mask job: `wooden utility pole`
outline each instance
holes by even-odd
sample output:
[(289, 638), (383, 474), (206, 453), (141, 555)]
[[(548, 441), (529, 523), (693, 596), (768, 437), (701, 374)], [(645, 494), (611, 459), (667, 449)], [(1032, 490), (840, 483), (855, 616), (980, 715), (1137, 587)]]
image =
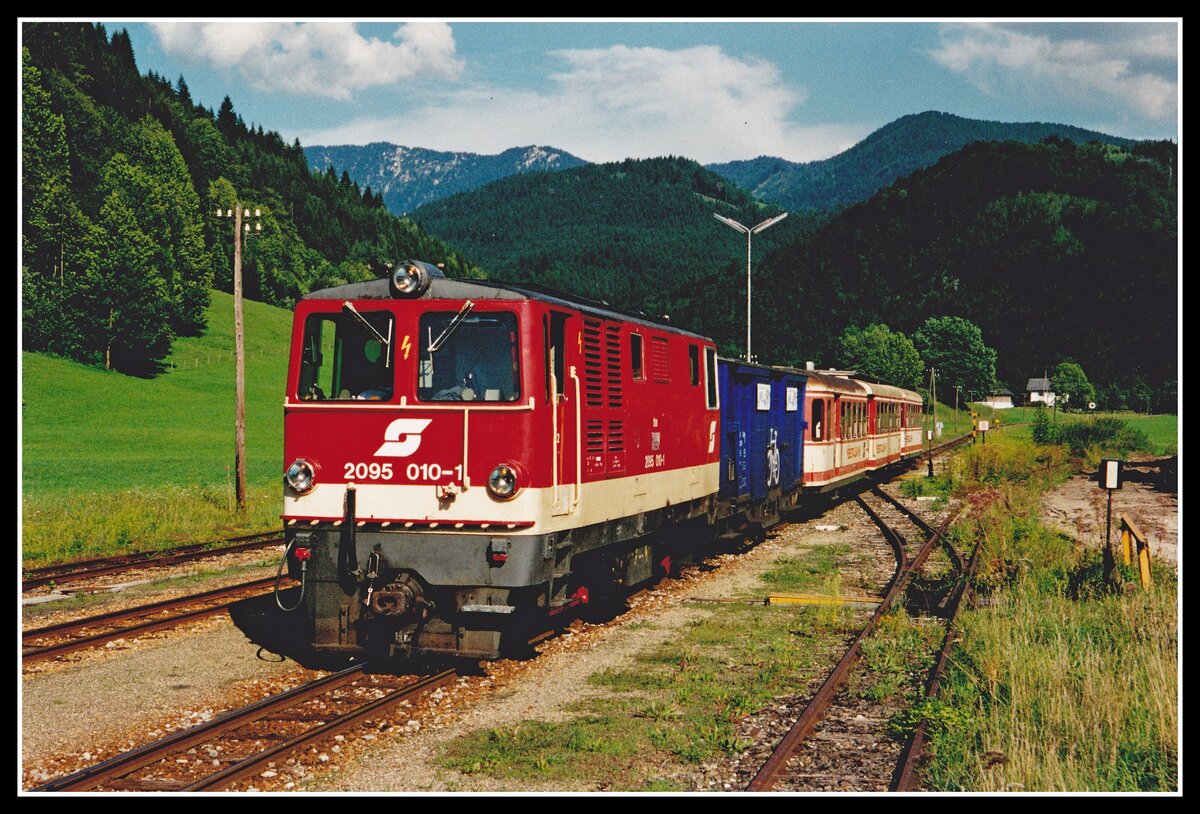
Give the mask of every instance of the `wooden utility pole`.
[(930, 372), (930, 398), (932, 406), (932, 420), (931, 425), (927, 425), (926, 433), (928, 440), (928, 477), (934, 477), (934, 469), (932, 452), (933, 442), (933, 437), (935, 433), (937, 421), (936, 405), (937, 407), (935, 383), (936, 369), (931, 367)]
[(236, 399), (235, 416), (235, 488), (237, 511), (244, 511), (246, 504), (245, 422), (244, 333), (243, 310), (242, 257), (242, 208), (240, 204), (236, 206), (235, 225), (234, 270), (234, 310)]
[(233, 279), (235, 352), (235, 495), (238, 512), (245, 509), (247, 496), (245, 450), (245, 410), (244, 333), (242, 265), (243, 236), (248, 239), (252, 234), (261, 233), (261, 210), (256, 208), (253, 212), (255, 223), (253, 231), (250, 226), (251, 210), (236, 202), (233, 208), (224, 210), (218, 207), (217, 217), (234, 219), (234, 256)]

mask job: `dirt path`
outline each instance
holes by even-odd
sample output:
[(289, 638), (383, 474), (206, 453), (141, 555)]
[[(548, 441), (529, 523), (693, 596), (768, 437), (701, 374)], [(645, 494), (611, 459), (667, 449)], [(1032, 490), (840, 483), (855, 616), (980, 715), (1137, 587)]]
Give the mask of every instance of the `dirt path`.
[[(1179, 509), (1177, 496), (1174, 492), (1162, 491), (1140, 478), (1126, 480), (1121, 489), (1114, 491), (1112, 503), (1113, 536), (1117, 540), (1119, 517), (1123, 513), (1130, 517), (1149, 538), (1154, 559), (1175, 564), (1178, 560), (1179, 530)], [(1104, 543), (1106, 524), (1106, 495), (1091, 474), (1077, 474), (1061, 486), (1045, 494), (1043, 502), (1043, 517), (1046, 522), (1088, 546), (1101, 547)]]

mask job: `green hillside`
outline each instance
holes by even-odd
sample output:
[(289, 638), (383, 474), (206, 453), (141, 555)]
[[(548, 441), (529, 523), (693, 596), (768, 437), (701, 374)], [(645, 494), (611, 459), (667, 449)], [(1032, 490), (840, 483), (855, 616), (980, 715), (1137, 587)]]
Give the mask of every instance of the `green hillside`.
[[(26, 352), (22, 354), (22, 467), (26, 497), (82, 492), (108, 492), (136, 488), (157, 488), (164, 485), (222, 487), (230, 483), (234, 454), (234, 414), (233, 313), (232, 296), (215, 291), (206, 315), (209, 327), (205, 336), (179, 338), (166, 360), (166, 371), (152, 379), (135, 378), (55, 357)], [(291, 320), (291, 313), (268, 305), (246, 301), (246, 407), (248, 480), (255, 485), (277, 484), (282, 468), (282, 406)]]
[(1132, 147), (1135, 141), (1064, 124), (1036, 122), (1010, 123), (970, 119), (943, 112), (927, 111), (902, 117), (877, 130), (849, 149), (828, 159), (804, 163), (796, 163), (773, 157), (759, 157), (751, 160), (709, 165), (709, 169), (752, 193), (758, 199), (775, 203), (793, 211), (835, 209), (865, 200), (903, 176), (925, 167), (973, 142), (1011, 140), (1026, 143), (1036, 143), (1053, 136), (1082, 144), (1090, 141)]
[[(998, 352), (996, 377), (1017, 393), (1029, 378), (1068, 360), (1080, 364), (1107, 406), (1145, 408), (1146, 398), (1131, 400), (1132, 393), (1144, 393), (1155, 412), (1174, 412), (1177, 379), (1178, 213), (1175, 145), (1143, 142), (1132, 149), (1051, 139), (1034, 145), (1006, 142), (976, 143), (896, 182), (868, 200), (839, 212), (811, 240), (797, 241), (764, 256), (754, 271), (763, 288), (779, 295), (755, 301), (756, 349), (776, 363), (832, 359), (835, 341), (846, 325), (865, 326), (877, 321), (910, 335), (929, 317), (948, 315), (965, 318), (981, 328), (984, 341)], [(703, 292), (715, 310), (725, 299), (719, 293)], [(795, 308), (795, 302), (819, 303), (819, 307)]]
[[(693, 308), (699, 289), (716, 290), (728, 305), (730, 289), (745, 290), (746, 238), (712, 217), (718, 213), (750, 226), (781, 213), (777, 207), (761, 203), (696, 163), (683, 158), (669, 157), (593, 165), (556, 172), (512, 176), (424, 206), (412, 213), (415, 221), (434, 235), (462, 249), (495, 279), (531, 282), (609, 302), (616, 307), (656, 315), (669, 314), (673, 323), (726, 340), (723, 352), (743, 353), (744, 328), (737, 308)], [(814, 220), (795, 215), (754, 237), (754, 257), (813, 231)]]

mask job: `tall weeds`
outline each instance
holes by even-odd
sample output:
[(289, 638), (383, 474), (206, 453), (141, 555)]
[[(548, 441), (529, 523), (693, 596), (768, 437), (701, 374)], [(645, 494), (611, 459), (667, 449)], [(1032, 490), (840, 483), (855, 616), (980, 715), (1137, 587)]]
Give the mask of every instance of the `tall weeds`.
[(941, 698), (953, 712), (950, 725), (935, 728), (933, 758), (924, 777), (928, 788), (981, 791), (1168, 791), (1178, 787), (1178, 631), (1176, 573), (1172, 567), (1156, 566), (1154, 590), (1111, 590), (1104, 585), (1099, 552), (1039, 523), (1041, 491), (1066, 475), (1065, 454), (1060, 448), (1007, 440), (969, 450), (955, 466), (960, 495), (987, 493), (992, 502), (955, 528), (955, 542), (965, 549), (982, 545), (976, 583), (978, 607), (960, 616), (961, 636)]

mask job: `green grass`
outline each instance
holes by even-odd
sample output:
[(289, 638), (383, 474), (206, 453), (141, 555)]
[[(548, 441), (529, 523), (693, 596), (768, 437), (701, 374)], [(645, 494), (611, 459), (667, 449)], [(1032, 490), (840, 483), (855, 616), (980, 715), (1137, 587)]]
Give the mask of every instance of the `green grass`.
[[(234, 457), (234, 376), (231, 296), (214, 291), (206, 335), (177, 339), (164, 372), (153, 379), (140, 379), (40, 354), (22, 353), (22, 477), (26, 495), (113, 491), (162, 485), (222, 487), (228, 485)], [(275, 483), (282, 471), (282, 410), (291, 322), (290, 312), (247, 300), (246, 305), (246, 420), (248, 481), (259, 484)]]
[(25, 567), (36, 567), (69, 560), (163, 549), (185, 543), (215, 541), (281, 527), (279, 486), (250, 486), (245, 513), (236, 512), (232, 490), (218, 487), (179, 487), (169, 485), (100, 493), (79, 492), (64, 500), (61, 494), (23, 499), (22, 556)]
[[(1066, 413), (1049, 411), (1049, 415), (1061, 422), (1085, 421), (1093, 418), (1112, 417), (1126, 422), (1131, 428), (1145, 433), (1152, 445), (1154, 454), (1175, 454), (1178, 446), (1178, 415), (1150, 415), (1128, 411), (1114, 412), (1096, 411), (1085, 414), (1077, 412)], [(971, 405), (971, 409), (977, 411), (981, 417), (994, 421), (999, 417), (1002, 434), (1029, 439), (1036, 407), (1021, 407), (995, 411), (982, 405)], [(942, 415), (942, 405), (939, 405), (939, 419), (945, 421), (947, 430), (952, 426)], [(960, 427), (963, 415), (960, 411)]]
[(861, 652), (864, 669), (857, 680), (859, 693), (866, 699), (877, 702), (897, 697), (912, 697), (918, 694), (940, 646), (944, 631), (938, 624), (925, 624), (902, 611), (881, 617), (879, 626), (863, 643)]
[(1060, 448), (1036, 447), (1031, 443), (1010, 437), (995, 445), (971, 447), (955, 465), (960, 493), (989, 490), (996, 498), (987, 509), (955, 527), (953, 540), (964, 552), (977, 543), (983, 546), (975, 585), (988, 604), (960, 616), (961, 641), (953, 654), (940, 700), (914, 710), (909, 726), (923, 716), (932, 724), (934, 757), (923, 775), (928, 787), (939, 790), (998, 791), (1166, 791), (1176, 789), (1178, 762), (1178, 659), (1177, 574), (1173, 568), (1156, 566), (1154, 590), (1146, 593), (1134, 584), (1121, 591), (1104, 584), (1100, 551), (1085, 549), (1068, 536), (1043, 526), (1039, 519), (1042, 491), (1068, 474), (1071, 466)]
[(23, 554), (27, 562), (153, 547), (180, 539), (201, 540), (277, 526), (281, 503), (282, 410), (291, 321), (289, 312), (256, 302), (245, 302), (247, 475), (251, 491), (250, 514), (241, 517), (231, 512), (234, 452), (234, 385), (232, 297), (214, 290), (205, 336), (177, 339), (164, 371), (153, 379), (139, 379), (40, 354), (23, 353), (21, 438)]
[(777, 559), (772, 568), (763, 574), (761, 578), (771, 590), (782, 592), (799, 592), (824, 588), (831, 595), (836, 595), (836, 591), (831, 590), (830, 582), (838, 573), (838, 563), (850, 553), (850, 546), (843, 544), (828, 544), (804, 551), (796, 555)]

